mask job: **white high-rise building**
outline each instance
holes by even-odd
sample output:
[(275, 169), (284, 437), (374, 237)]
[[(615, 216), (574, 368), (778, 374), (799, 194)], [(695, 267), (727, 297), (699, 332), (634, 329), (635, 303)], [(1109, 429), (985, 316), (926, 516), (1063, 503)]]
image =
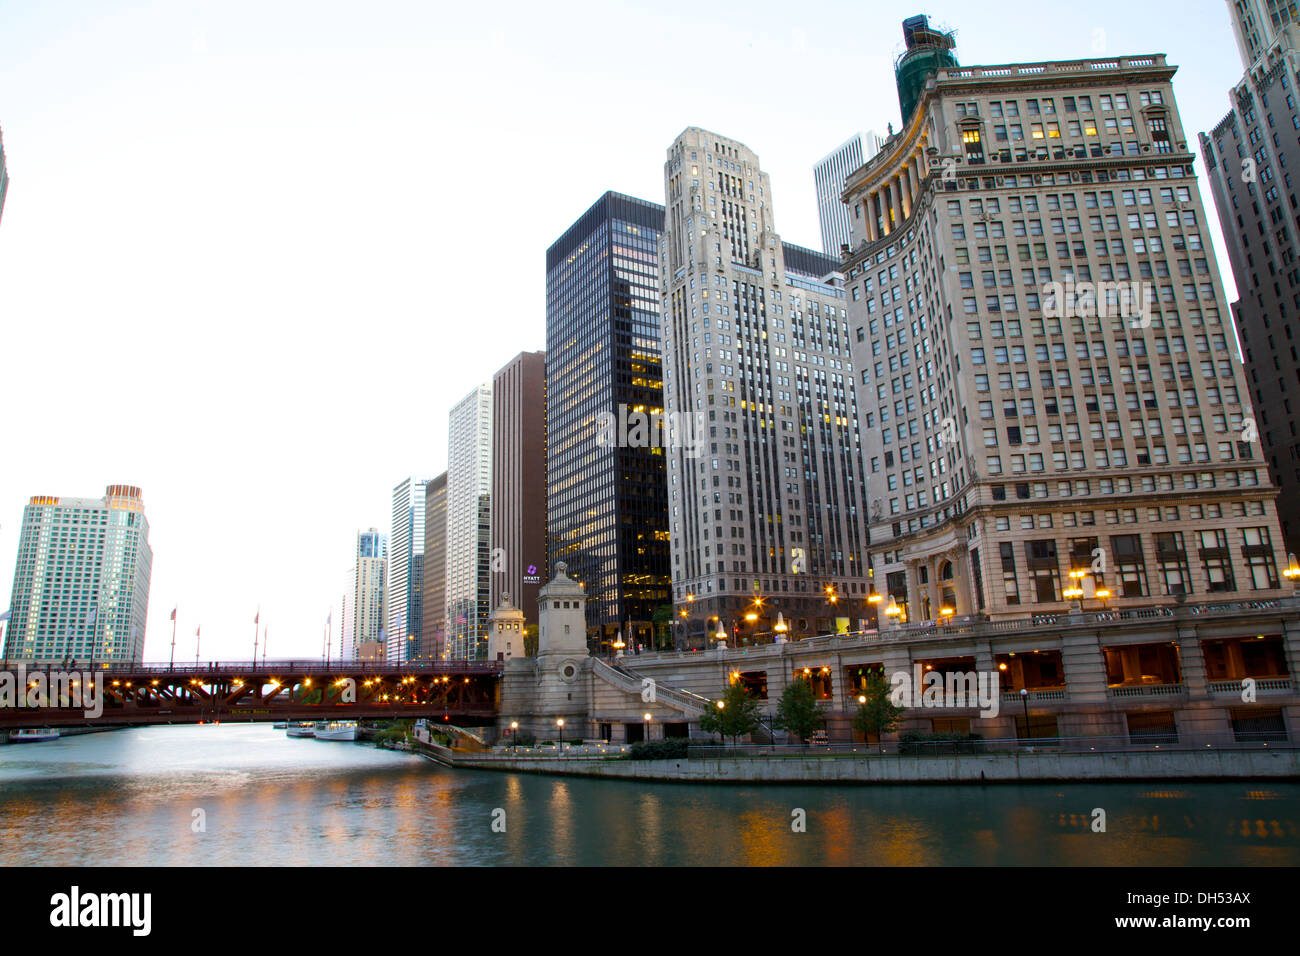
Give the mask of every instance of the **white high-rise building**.
[(661, 243), (664, 397), (669, 419), (695, 429), (679, 441), (667, 436), (668, 484), (672, 584), (681, 637), (694, 644), (719, 633), (743, 641), (784, 628), (790, 636), (856, 628), (867, 615), (865, 475), (845, 297), (838, 259), (784, 242), (775, 231), (772, 187), (755, 154), (742, 143), (699, 128), (688, 128), (671, 145), (665, 167), (666, 221)]
[(409, 477), (394, 487), (392, 521), (389, 539), (387, 628), (386, 633), (387, 661), (397, 663), (404, 662), (411, 657), (411, 645), (418, 643), (422, 622), (422, 585), (425, 536), (425, 487), (430, 479)]
[(4, 655), (5, 660), (57, 662), (69, 657), (78, 662), (142, 662), (152, 558), (140, 488), (111, 484), (100, 499), (33, 496), (24, 511)]
[(458, 660), (484, 658), (486, 654), (489, 624), (491, 557), (490, 532), (490, 499), (492, 476), (493, 391), (489, 384), (478, 387), (452, 409), (449, 418), (448, 463), (446, 501), (446, 547), (445, 558), (447, 627), (446, 639), (449, 656)]
[(1270, 47), (1287, 31), (1288, 26), (1300, 23), (1300, 11), (1295, 0), (1226, 0), (1232, 25), (1243, 65), (1248, 70), (1256, 67), (1269, 51)]
[(847, 208), (841, 199), (847, 177), (875, 155), (884, 145), (884, 138), (873, 130), (856, 133), (813, 166), (823, 251), (829, 255), (839, 257), (841, 245), (849, 243), (851, 230)]
[(384, 597), (387, 560), (387, 537), (374, 528), (358, 533), (343, 604), (343, 652), (347, 660), (371, 659), (374, 650), (362, 646), (383, 643), (384, 629)]

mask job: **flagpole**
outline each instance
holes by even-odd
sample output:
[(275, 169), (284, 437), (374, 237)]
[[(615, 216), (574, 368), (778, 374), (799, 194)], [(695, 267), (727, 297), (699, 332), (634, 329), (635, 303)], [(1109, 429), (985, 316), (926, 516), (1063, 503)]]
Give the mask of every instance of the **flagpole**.
[(201, 627), (196, 627), (196, 656), (195, 661), (196, 669), (199, 665)]
[(176, 638), (177, 620), (177, 612), (178, 608), (174, 608), (172, 616), (173, 630), (171, 645), (171, 652), (169, 664), (169, 670), (174, 668), (174, 662)]
[(260, 619), (260, 607), (255, 617), (255, 628), (254, 653), (252, 659), (253, 666), (256, 666), (257, 662), (258, 640), (258, 626)]
[(267, 646), (269, 642), (269, 626), (263, 626), (263, 640), (262, 644), (263, 650), (263, 665), (265, 665), (267, 658)]

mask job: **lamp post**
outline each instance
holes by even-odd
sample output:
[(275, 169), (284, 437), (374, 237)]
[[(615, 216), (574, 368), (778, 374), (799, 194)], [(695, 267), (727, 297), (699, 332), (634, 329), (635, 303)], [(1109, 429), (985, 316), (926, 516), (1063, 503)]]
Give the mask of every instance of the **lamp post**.
[(643, 715), (645, 723), (644, 741), (648, 743), (650, 740), (650, 736), (652, 715), (648, 712)]
[(902, 621), (902, 609), (896, 601), (895, 597), (891, 594), (889, 598), (889, 603), (885, 610), (885, 615), (891, 619), (891, 623), (895, 626), (899, 626)]
[(510, 726), (512, 737), (512, 753), (517, 755), (517, 739), (518, 721), (512, 721)]
[(1029, 693), (1027, 689), (1022, 687), (1019, 692), (1021, 696), (1024, 712), (1026, 732), (1026, 739), (1031, 739), (1032, 736), (1030, 728), (1029, 717), (1027, 705)]
[(788, 626), (784, 620), (782, 612), (778, 611), (778, 618), (773, 630), (776, 632), (775, 643), (782, 644), (787, 642), (786, 634), (788, 631)]
[(556, 722), (559, 734), (559, 747), (557, 750), (557, 755), (562, 752), (564, 719), (558, 717)]

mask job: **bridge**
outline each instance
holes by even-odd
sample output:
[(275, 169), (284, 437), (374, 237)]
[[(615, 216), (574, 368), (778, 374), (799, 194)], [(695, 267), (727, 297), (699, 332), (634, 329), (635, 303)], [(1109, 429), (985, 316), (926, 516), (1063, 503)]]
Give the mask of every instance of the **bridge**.
[[(217, 662), (198, 664), (80, 664), (66, 668), (54, 663), (4, 662), (1, 672), (22, 694), (0, 693), (0, 730), (33, 727), (104, 726), (186, 723), (424, 718), (432, 722), (457, 722), (470, 725), (491, 724), (497, 712), (502, 664), (492, 661), (417, 661), (402, 663), (293, 661)], [(82, 685), (92, 674), (103, 711), (95, 717), (87, 714), (92, 695), (83, 694)]]

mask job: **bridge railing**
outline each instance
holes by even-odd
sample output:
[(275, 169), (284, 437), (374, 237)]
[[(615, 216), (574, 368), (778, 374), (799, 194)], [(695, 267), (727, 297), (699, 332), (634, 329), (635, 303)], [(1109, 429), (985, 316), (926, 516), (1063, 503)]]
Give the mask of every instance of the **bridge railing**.
[(333, 675), (362, 672), (366, 674), (406, 676), (424, 674), (501, 674), (502, 662), (480, 660), (458, 661), (417, 661), (397, 664), (355, 661), (331, 662), (301, 660), (240, 661), (219, 661), (195, 663), (130, 663), (75, 660), (67, 665), (57, 662), (0, 661), (0, 670), (11, 670), (21, 664), (27, 672), (67, 670), (87, 670), (112, 674), (135, 674), (197, 676), (250, 673)]

